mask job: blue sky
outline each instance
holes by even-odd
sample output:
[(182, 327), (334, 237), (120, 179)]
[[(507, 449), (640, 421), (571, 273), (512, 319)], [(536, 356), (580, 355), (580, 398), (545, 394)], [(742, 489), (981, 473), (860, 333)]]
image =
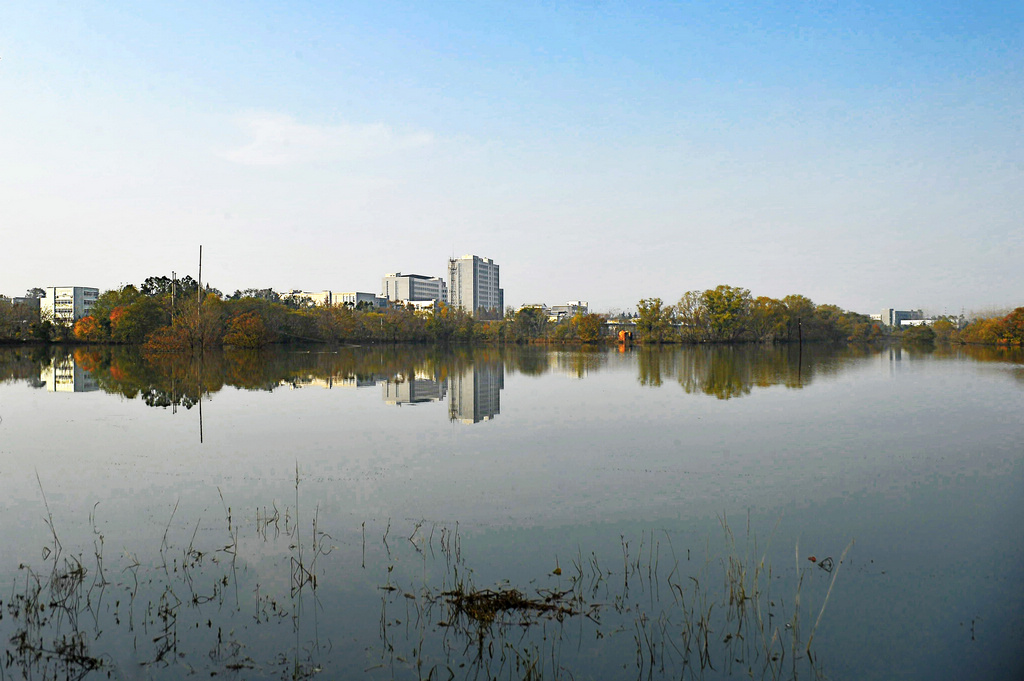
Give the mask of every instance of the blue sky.
[(204, 246), (204, 278), (226, 292), (253, 287), (378, 291), (382, 274), (395, 271), (443, 275), (448, 256), (475, 253), (498, 261), (508, 304), (588, 299), (597, 310), (630, 309), (643, 296), (674, 302), (686, 291), (728, 284), (778, 298), (792, 292), (866, 313), (890, 306), (954, 313), (1024, 305), (1024, 4), (1014, 3), (513, 3), (206, 3), (37, 2), (0, 10), (0, 292), (17, 296), (30, 286), (91, 285), (106, 289), (175, 271), (195, 275), (198, 245)]

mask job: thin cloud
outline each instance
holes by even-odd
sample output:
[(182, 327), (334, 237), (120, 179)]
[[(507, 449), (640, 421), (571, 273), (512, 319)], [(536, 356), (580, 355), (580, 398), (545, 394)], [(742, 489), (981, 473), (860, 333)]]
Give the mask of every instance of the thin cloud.
[(431, 145), (434, 141), (433, 135), (425, 132), (399, 133), (389, 126), (379, 123), (360, 125), (345, 124), (333, 125), (314, 125), (304, 124), (287, 115), (259, 112), (245, 115), (239, 119), (239, 125), (250, 137), (250, 141), (242, 146), (224, 153), (224, 157), (236, 163), (253, 166), (280, 166), (319, 162), (342, 162), (375, 158), (406, 150)]

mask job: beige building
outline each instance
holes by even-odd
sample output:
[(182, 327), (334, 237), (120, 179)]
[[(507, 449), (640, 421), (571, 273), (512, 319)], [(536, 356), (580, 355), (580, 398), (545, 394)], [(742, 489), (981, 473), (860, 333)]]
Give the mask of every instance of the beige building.
[(73, 287), (50, 287), (45, 289), (46, 295), (39, 300), (41, 318), (45, 319), (51, 314), (54, 321), (67, 323), (71, 323), (91, 314), (94, 305), (99, 295), (98, 288), (71, 286)]

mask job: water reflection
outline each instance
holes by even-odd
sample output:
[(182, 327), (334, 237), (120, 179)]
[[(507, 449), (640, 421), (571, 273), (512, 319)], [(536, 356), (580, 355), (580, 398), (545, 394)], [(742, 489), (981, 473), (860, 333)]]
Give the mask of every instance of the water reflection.
[[(780, 385), (797, 390), (823, 377), (831, 377), (849, 369), (857, 360), (875, 356), (890, 365), (926, 358), (1024, 364), (1024, 350), (982, 347), (928, 348), (810, 345), (742, 346), (642, 347), (623, 354), (603, 349), (556, 351), (535, 347), (438, 349), (423, 346), (212, 352), (199, 357), (164, 354), (145, 355), (133, 348), (115, 347), (0, 349), (0, 381), (20, 381), (52, 391), (81, 392), (98, 390), (141, 401), (150, 406), (192, 408), (202, 395), (209, 397), (228, 386), (246, 390), (272, 391), (281, 387), (334, 389), (379, 387), (383, 401), (392, 405), (424, 404), (448, 401), (449, 419), (470, 424), (490, 420), (500, 413), (500, 396), (507, 372), (531, 376), (555, 373), (581, 378), (612, 368), (635, 367), (640, 385), (662, 388), (675, 383), (688, 394), (706, 395), (725, 400), (749, 395), (754, 389)], [(1017, 370), (1013, 376), (1024, 381), (1024, 372)]]
[(476, 423), (494, 418), (500, 411), (500, 391), (504, 386), (504, 365), (499, 361), (485, 361), (470, 366), (450, 378), (449, 418), (453, 421), (457, 420), (463, 423)]
[(393, 405), (414, 404), (443, 401), (448, 389), (446, 383), (430, 376), (421, 375), (406, 379), (399, 377), (393, 380), (389, 379), (382, 382), (382, 399), (388, 404)]
[(62, 357), (54, 357), (50, 363), (42, 369), (39, 379), (40, 383), (45, 384), (47, 390), (51, 392), (87, 392), (99, 390), (99, 386), (92, 373), (76, 362), (72, 355)]

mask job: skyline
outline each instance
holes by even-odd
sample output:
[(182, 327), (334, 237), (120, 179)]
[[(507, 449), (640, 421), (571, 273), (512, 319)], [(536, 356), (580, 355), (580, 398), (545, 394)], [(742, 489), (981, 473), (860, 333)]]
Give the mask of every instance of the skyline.
[(692, 3), (445, 4), (347, 5), (313, 1), (281, 7), (268, 2), (225, 4), (38, 3), (5, 9), (0, 41), (0, 223), (4, 224), (0, 292), (15, 296), (34, 286), (85, 285), (105, 290), (151, 276), (197, 274), (198, 246), (203, 245), (203, 279), (226, 293), (245, 288), (363, 290), (394, 270), (443, 277), (446, 259), (473, 252), (499, 264), (507, 305), (585, 299), (597, 310), (630, 310), (646, 296), (674, 302), (686, 291), (726, 284), (776, 298), (795, 293), (865, 314), (885, 307), (922, 308), (937, 313), (1019, 307), (1024, 289), (1024, 171), (1023, 6), (1016, 3), (914, 3), (785, 9), (751, 2), (724, 8)]

